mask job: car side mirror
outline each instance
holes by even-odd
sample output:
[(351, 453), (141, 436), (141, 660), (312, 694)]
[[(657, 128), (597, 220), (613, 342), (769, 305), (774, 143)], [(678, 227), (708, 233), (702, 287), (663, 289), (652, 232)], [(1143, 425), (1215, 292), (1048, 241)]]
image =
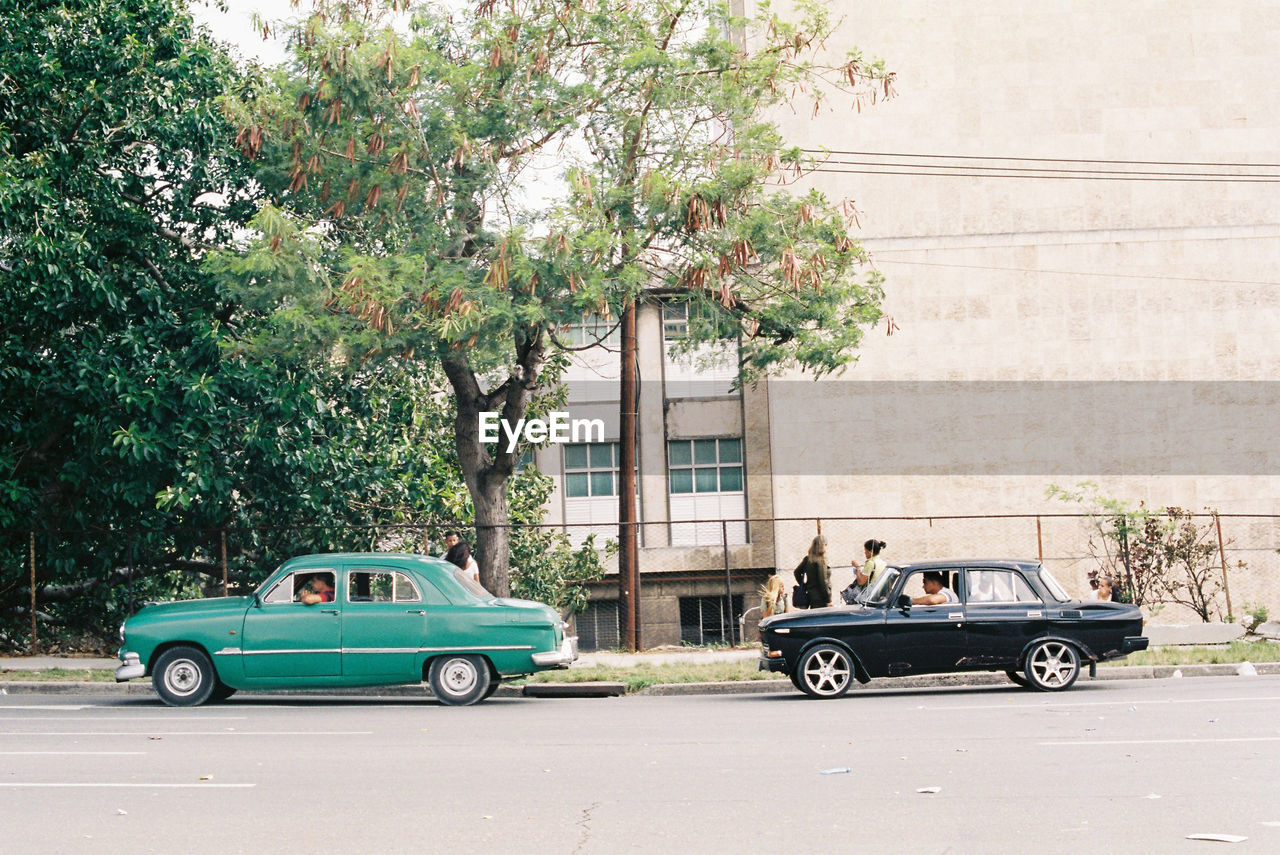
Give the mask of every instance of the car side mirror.
[(254, 608), (262, 608), (262, 601), (260, 593), (254, 593), (254, 600), (253, 604)]
[(910, 610), (912, 603), (911, 598), (905, 594), (901, 594), (897, 600), (897, 607), (904, 612), (906, 612)]

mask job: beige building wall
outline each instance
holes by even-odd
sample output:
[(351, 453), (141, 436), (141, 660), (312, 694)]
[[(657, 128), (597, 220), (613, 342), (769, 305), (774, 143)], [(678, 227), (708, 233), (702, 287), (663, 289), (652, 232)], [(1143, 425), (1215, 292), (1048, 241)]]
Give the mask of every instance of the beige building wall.
[[(876, 472), (877, 448), (854, 443), (843, 428), (867, 417), (858, 382), (1121, 381), (1276, 381), (1280, 376), (1280, 198), (1276, 183), (967, 177), (827, 173), (807, 179), (835, 202), (851, 198), (861, 213), (857, 235), (886, 279), (885, 322), (867, 337), (859, 363), (837, 383), (807, 384), (794, 377), (769, 382), (768, 398), (773, 514), (782, 517), (851, 515), (872, 517), (1063, 512), (1072, 508), (1045, 498), (1046, 485), (1095, 480), (1109, 493), (1135, 502), (1237, 513), (1280, 514), (1280, 471), (1269, 412), (1253, 412), (1246, 433), (1258, 441), (1259, 464), (1246, 472), (1213, 470), (1196, 439), (1172, 427), (1157, 458), (1100, 472), (1058, 457), (1047, 464), (1030, 452), (1022, 473), (1003, 450), (1035, 444), (1034, 426), (992, 413), (971, 472)], [(1280, 5), (1256, 0), (1154, 4), (1124, 0), (1031, 3), (916, 0), (882, 3), (843, 1), (831, 6), (845, 20), (827, 48), (834, 57), (856, 46), (897, 72), (897, 98), (857, 112), (843, 107), (811, 117), (806, 109), (780, 111), (776, 117), (789, 142), (807, 147), (888, 153), (876, 162), (929, 163), (895, 154), (1118, 160), (1127, 164), (1053, 163), (1054, 168), (1213, 172), (1248, 170), (1133, 164), (1137, 161), (1275, 164), (1280, 161)], [(1045, 539), (1009, 523), (932, 526), (887, 521), (827, 530), (838, 556), (859, 557), (862, 539), (889, 540), (892, 560), (1011, 554), (1033, 557)], [(1124, 447), (1124, 425), (1082, 407), (1048, 416), (1101, 452)], [(1258, 534), (1235, 604), (1270, 596), (1264, 577), (1275, 570), (1275, 524)], [(1085, 533), (1059, 525), (1045, 554), (1069, 584), (1087, 568)], [(795, 563), (813, 531), (810, 525), (777, 524), (774, 535), (780, 565)], [(914, 439), (942, 446), (973, 431), (958, 427)], [(995, 448), (1004, 456), (998, 475), (984, 465)], [(1220, 410), (1210, 400), (1197, 406), (1210, 422)], [(911, 419), (894, 426), (909, 435)]]

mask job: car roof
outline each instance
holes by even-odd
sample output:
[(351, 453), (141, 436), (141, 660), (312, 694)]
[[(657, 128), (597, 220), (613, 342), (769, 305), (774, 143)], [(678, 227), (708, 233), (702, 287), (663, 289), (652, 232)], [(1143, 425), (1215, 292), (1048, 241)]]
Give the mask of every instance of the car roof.
[(348, 553), (319, 553), (296, 556), (285, 561), (280, 567), (304, 569), (313, 565), (352, 561), (369, 562), (391, 562), (433, 566), (443, 563), (444, 559), (433, 556), (407, 553), (365, 552), (352, 552)]
[(1029, 559), (1005, 559), (967, 559), (935, 560), (905, 564), (895, 564), (891, 566), (903, 572), (936, 569), (940, 570), (949, 569), (984, 568), (1015, 569), (1032, 572), (1038, 571), (1041, 567), (1041, 561)]

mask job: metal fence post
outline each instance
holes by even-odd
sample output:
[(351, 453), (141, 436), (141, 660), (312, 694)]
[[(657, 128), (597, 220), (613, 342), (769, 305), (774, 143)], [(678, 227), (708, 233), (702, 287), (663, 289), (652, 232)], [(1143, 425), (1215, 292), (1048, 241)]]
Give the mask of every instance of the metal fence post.
[(1043, 549), (1042, 524), (1041, 517), (1037, 515), (1036, 520), (1037, 541), (1038, 551), (1038, 560), (1042, 565), (1044, 560)]
[(732, 583), (727, 538), (727, 521), (721, 518), (722, 538), (722, 547), (726, 586), (726, 592), (727, 620), (725, 621), (728, 634), (729, 646), (735, 646), (734, 631), (733, 627), (735, 622), (732, 612)]
[(1220, 519), (1219, 515), (1215, 510), (1214, 515), (1222, 571), (1224, 591), (1226, 597), (1227, 611), (1228, 618), (1233, 615), (1231, 600), (1229, 589), (1227, 564), (1225, 557), (1225, 550)]
[(38, 651), (37, 612), (36, 549), (35, 551), (35, 534), (32, 530), (29, 535), (30, 592), (32, 633), (31, 638), (31, 655), (36, 655)]
[(220, 555), (222, 574), (223, 597), (229, 596), (229, 579), (227, 558), (226, 529), (220, 529)]

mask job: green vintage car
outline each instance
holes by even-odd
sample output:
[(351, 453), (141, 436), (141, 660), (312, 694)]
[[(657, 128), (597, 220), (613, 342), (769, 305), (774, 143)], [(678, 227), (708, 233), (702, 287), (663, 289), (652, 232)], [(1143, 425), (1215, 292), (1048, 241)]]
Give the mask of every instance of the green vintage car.
[(413, 684), (426, 680), (439, 701), (453, 705), (473, 704), (490, 696), (501, 681), (543, 670), (567, 667), (577, 658), (577, 639), (566, 635), (567, 626), (553, 609), (541, 603), (495, 597), (451, 563), (422, 555), (376, 554), (314, 554), (286, 561), (253, 595), (149, 604), (123, 623), (118, 682), (151, 675), (156, 692), (168, 705), (189, 706), (227, 698), (236, 691)]

